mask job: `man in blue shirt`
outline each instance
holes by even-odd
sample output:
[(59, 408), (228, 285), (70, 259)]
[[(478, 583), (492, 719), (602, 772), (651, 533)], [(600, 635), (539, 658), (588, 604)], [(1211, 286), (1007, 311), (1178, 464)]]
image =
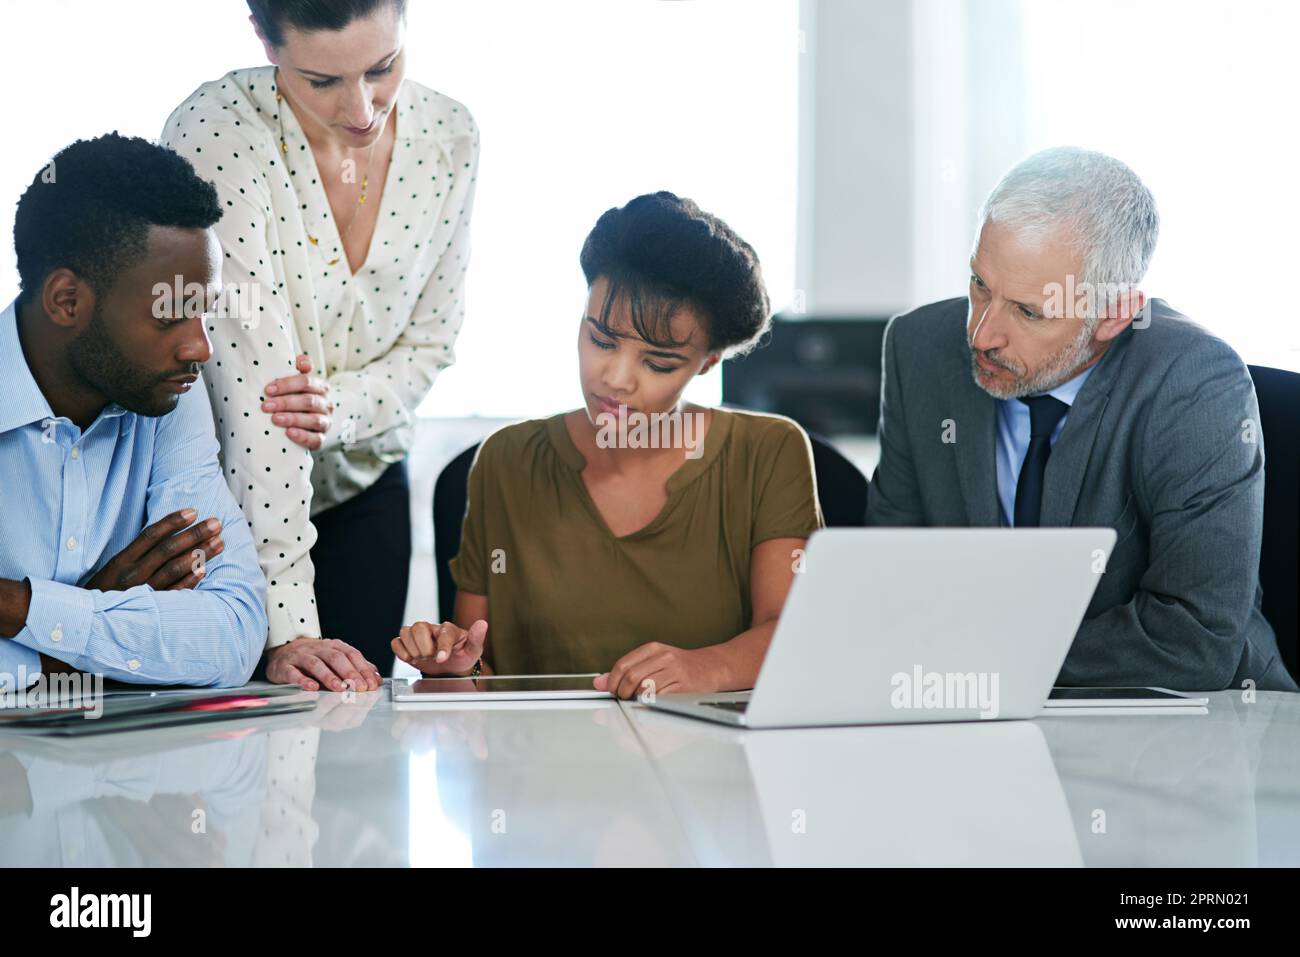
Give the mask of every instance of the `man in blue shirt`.
[(112, 134), (65, 148), (34, 181), (19, 203), (14, 231), (23, 293), (0, 314), (0, 551), (0, 681), (10, 688), (33, 681), (41, 672), (79, 670), (129, 682), (238, 687), (248, 680), (263, 651), (267, 632), (266, 585), (248, 527), (221, 474), (210, 406), (198, 376), (212, 349), (203, 325), (211, 297), (219, 290), (222, 253), (211, 226), (222, 214), (215, 191), (180, 156), (142, 140)]

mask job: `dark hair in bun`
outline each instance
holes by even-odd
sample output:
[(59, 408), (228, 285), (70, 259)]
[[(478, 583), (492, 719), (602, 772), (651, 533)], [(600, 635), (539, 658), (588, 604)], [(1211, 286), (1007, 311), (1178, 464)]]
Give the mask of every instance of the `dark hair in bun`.
[(396, 9), (400, 18), (405, 16), (406, 0), (247, 0), (249, 10), (263, 35), (273, 47), (283, 47), (287, 29), (296, 29), (305, 32), (338, 31), (348, 26), (353, 20), (367, 17), (386, 2), (391, 3)]
[(635, 332), (647, 342), (666, 348), (685, 344), (672, 338), (671, 320), (684, 304), (701, 314), (710, 349), (735, 354), (750, 349), (770, 325), (770, 306), (757, 257), (752, 247), (719, 218), (700, 209), (694, 202), (663, 191), (636, 197), (621, 208), (606, 210), (586, 239), (579, 259), (589, 287), (603, 276), (610, 286), (598, 320), (606, 325), (612, 304), (622, 295), (626, 295)]

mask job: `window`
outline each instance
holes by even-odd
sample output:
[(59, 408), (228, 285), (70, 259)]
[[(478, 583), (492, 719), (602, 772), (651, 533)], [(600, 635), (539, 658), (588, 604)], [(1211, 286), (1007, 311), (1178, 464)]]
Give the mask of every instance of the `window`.
[[(787, 0), (713, 0), (709, 3), (589, 0), (559, 4), (476, 2), (410, 5), (410, 76), (466, 103), (478, 120), (482, 141), (466, 319), (457, 347), (457, 364), (442, 375), (420, 412), (439, 415), (540, 416), (581, 405), (576, 345), (586, 291), (578, 260), (583, 239), (601, 213), (642, 193), (668, 188), (727, 220), (758, 252), (775, 309), (791, 301), (794, 285), (797, 128), (798, 4)], [(687, 395), (702, 403), (720, 400), (720, 378), (714, 372), (697, 380)]]
[(1300, 7), (1292, 3), (1245, 0), (1223, 7), (1155, 0), (1022, 0), (1028, 153), (1050, 145), (1073, 144), (1112, 154), (1130, 165), (1153, 191), (1161, 216), (1161, 234), (1145, 288), (1232, 344), (1247, 362), (1300, 370), (1300, 322), (1290, 284), (1299, 267), (1300, 177), (1297, 172), (1300, 132), (1292, 114), (1300, 76), (1293, 40), (1300, 31)]
[[(466, 323), (457, 346), (458, 363), (438, 381), (420, 412), (431, 415), (541, 416), (581, 404), (576, 355), (577, 325), (586, 292), (577, 259), (583, 239), (601, 212), (648, 190), (671, 189), (723, 217), (757, 249), (775, 309), (793, 299), (797, 136), (798, 4), (792, 0), (682, 2), (583, 0), (539, 4), (530, 0), (441, 0), (408, 4), (408, 77), (465, 102), (479, 121), (483, 147), (474, 221)], [(266, 60), (241, 3), (221, 4), (216, 12), (202, 5), (136, 0), (125, 33), (117, 5), (99, 4), (21, 5), (8, 9), (1, 48), (11, 81), (39, 77), (39, 102), (0, 157), (0, 180), (7, 184), (0, 208), (0, 288), (5, 305), (18, 289), (11, 238), (14, 203), (32, 178), (63, 145), (114, 130), (155, 139), (170, 111), (202, 82)], [(61, 16), (79, 27), (59, 37), (59, 68), (48, 63), (50, 24)], [(721, 382), (716, 372), (701, 378), (688, 394), (700, 401), (718, 401)]]

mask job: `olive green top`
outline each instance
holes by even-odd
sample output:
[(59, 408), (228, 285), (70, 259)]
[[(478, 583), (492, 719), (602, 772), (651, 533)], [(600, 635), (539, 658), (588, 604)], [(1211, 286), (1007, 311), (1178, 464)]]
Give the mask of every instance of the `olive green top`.
[(751, 627), (750, 558), (756, 545), (775, 538), (805, 538), (823, 524), (814, 481), (811, 447), (801, 427), (779, 416), (715, 409), (699, 458), (688, 459), (666, 482), (667, 502), (647, 526), (622, 538), (611, 534), (580, 476), (587, 463), (568, 432), (563, 415), (511, 425), (494, 433), (480, 446), (469, 479), (469, 499), (460, 551), (449, 567), (458, 589), (488, 598), (488, 660), (500, 674), (604, 673), (625, 653), (651, 640), (689, 649), (725, 642)]

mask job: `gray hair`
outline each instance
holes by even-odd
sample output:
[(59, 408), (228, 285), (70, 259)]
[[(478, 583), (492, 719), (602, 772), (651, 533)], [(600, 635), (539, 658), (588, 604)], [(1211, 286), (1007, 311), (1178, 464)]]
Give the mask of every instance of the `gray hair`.
[(1114, 305), (1120, 291), (1135, 289), (1147, 272), (1159, 234), (1159, 219), (1154, 198), (1142, 181), (1125, 163), (1104, 154), (1075, 147), (1055, 147), (1033, 154), (1007, 172), (985, 200), (980, 212), (980, 228), (988, 221), (1004, 224), (1023, 240), (1038, 241), (1063, 229), (1083, 258), (1083, 275), (1076, 279), (1083, 288), (1105, 294), (1090, 299), (1090, 320), (1096, 320), (1098, 304)]

